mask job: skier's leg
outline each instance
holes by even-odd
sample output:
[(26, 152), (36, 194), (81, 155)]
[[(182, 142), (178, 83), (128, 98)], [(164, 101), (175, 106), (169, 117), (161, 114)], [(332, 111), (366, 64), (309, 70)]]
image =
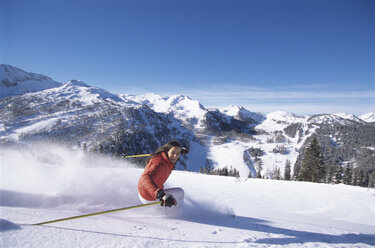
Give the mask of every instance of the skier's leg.
[(175, 198), (177, 202), (177, 206), (181, 206), (183, 205), (184, 195), (184, 190), (181, 188), (178, 187), (174, 188), (164, 189), (164, 191), (166, 194), (170, 194)]
[(160, 200), (157, 199), (153, 201), (149, 201), (145, 199), (138, 193), (139, 198), (142, 203), (145, 204), (146, 204), (152, 203)]

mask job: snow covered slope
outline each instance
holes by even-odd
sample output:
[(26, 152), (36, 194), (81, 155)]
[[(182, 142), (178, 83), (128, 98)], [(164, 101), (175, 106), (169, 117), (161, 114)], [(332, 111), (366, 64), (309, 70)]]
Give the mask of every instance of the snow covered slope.
[(185, 191), (185, 199), (181, 208), (164, 209), (158, 206), (153, 206), (39, 226), (34, 226), (30, 224), (93, 212), (141, 204), (137, 195), (137, 182), (142, 170), (122, 160), (117, 160), (51, 145), (34, 146), (30, 148), (0, 150), (1, 169), (2, 173), (0, 212), (0, 245), (5, 248), (38, 247), (184, 247), (355, 247), (375, 247), (375, 190), (350, 186), (256, 179), (236, 179), (232, 177), (211, 176), (188, 172), (174, 171), (167, 182), (167, 187), (182, 187)]
[(41, 96), (47, 98), (51, 96), (60, 98), (64, 98), (67, 100), (76, 99), (81, 101), (85, 105), (90, 105), (96, 103), (102, 103), (102, 101), (122, 102), (122, 99), (116, 95), (109, 92), (103, 89), (95, 87), (90, 86), (84, 82), (77, 80), (72, 80), (67, 83), (62, 85), (61, 87), (57, 87), (46, 91), (40, 92)]
[(360, 116), (359, 118), (366, 122), (375, 122), (375, 112), (371, 112)]
[(18, 68), (8, 65), (0, 64), (0, 99), (1, 99), (7, 96), (18, 95), (24, 94), (24, 93), (40, 91), (42, 90), (60, 86), (62, 84), (57, 82), (46, 76), (39, 74), (26, 72)]

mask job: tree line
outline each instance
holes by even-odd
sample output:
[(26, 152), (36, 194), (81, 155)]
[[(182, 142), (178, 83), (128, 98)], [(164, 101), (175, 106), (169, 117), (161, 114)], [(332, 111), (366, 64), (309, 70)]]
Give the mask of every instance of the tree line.
[(295, 180), (322, 183), (341, 183), (349, 185), (359, 186), (366, 187), (375, 187), (375, 169), (367, 169), (367, 167), (357, 167), (354, 163), (348, 162), (343, 165), (339, 165), (335, 164), (334, 165), (326, 164), (323, 157), (321, 148), (316, 137), (314, 137), (305, 152), (300, 166), (296, 169)]
[(348, 185), (375, 188), (375, 169), (370, 166), (369, 167), (359, 166), (354, 162), (347, 162), (341, 165), (337, 164), (326, 163), (327, 159), (324, 158), (323, 153), (324, 150), (319, 143), (317, 137), (313, 137), (309, 144), (303, 152), (302, 159), (296, 162), (294, 169), (294, 174), (292, 175), (291, 163), (289, 159), (286, 162), (284, 172), (282, 173), (279, 167), (275, 167), (270, 171), (263, 172), (263, 163), (260, 157), (264, 153), (258, 148), (250, 148), (249, 152), (254, 158), (255, 168), (257, 172), (256, 177), (257, 178), (283, 180), (289, 180), (313, 182), (319, 183), (336, 184), (342, 183)]

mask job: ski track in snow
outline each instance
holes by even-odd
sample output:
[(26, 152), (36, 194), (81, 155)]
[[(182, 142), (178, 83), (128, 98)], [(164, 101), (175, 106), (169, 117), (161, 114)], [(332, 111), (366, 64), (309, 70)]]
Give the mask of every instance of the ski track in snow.
[(375, 190), (343, 185), (333, 185), (267, 180), (213, 176), (179, 171), (174, 171), (167, 182), (167, 187), (179, 186), (184, 188), (186, 195), (183, 207), (169, 209), (153, 206), (38, 226), (30, 224), (88, 213), (140, 204), (136, 193), (137, 182), (142, 170), (131, 165), (125, 161), (96, 156), (55, 146), (50, 145), (20, 150), (8, 149), (0, 150), (2, 181), (1, 185), (0, 224), (1, 247), (309, 247), (375, 247)]

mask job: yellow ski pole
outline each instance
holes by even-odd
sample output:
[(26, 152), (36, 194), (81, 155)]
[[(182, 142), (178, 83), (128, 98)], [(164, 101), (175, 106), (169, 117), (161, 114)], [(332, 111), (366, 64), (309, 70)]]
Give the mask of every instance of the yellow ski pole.
[(104, 211), (93, 213), (81, 215), (70, 217), (59, 219), (49, 221), (33, 224), (31, 225), (41, 225), (59, 222), (64, 221), (81, 218), (93, 216), (98, 215), (115, 212), (138, 208), (148, 206), (160, 204), (162, 202), (158, 201), (160, 202), (154, 202), (152, 203), (139, 205), (128, 207), (116, 209)]
[(149, 156), (152, 154), (143, 154), (139, 155), (135, 155), (123, 156), (123, 158), (129, 158), (142, 157)]

